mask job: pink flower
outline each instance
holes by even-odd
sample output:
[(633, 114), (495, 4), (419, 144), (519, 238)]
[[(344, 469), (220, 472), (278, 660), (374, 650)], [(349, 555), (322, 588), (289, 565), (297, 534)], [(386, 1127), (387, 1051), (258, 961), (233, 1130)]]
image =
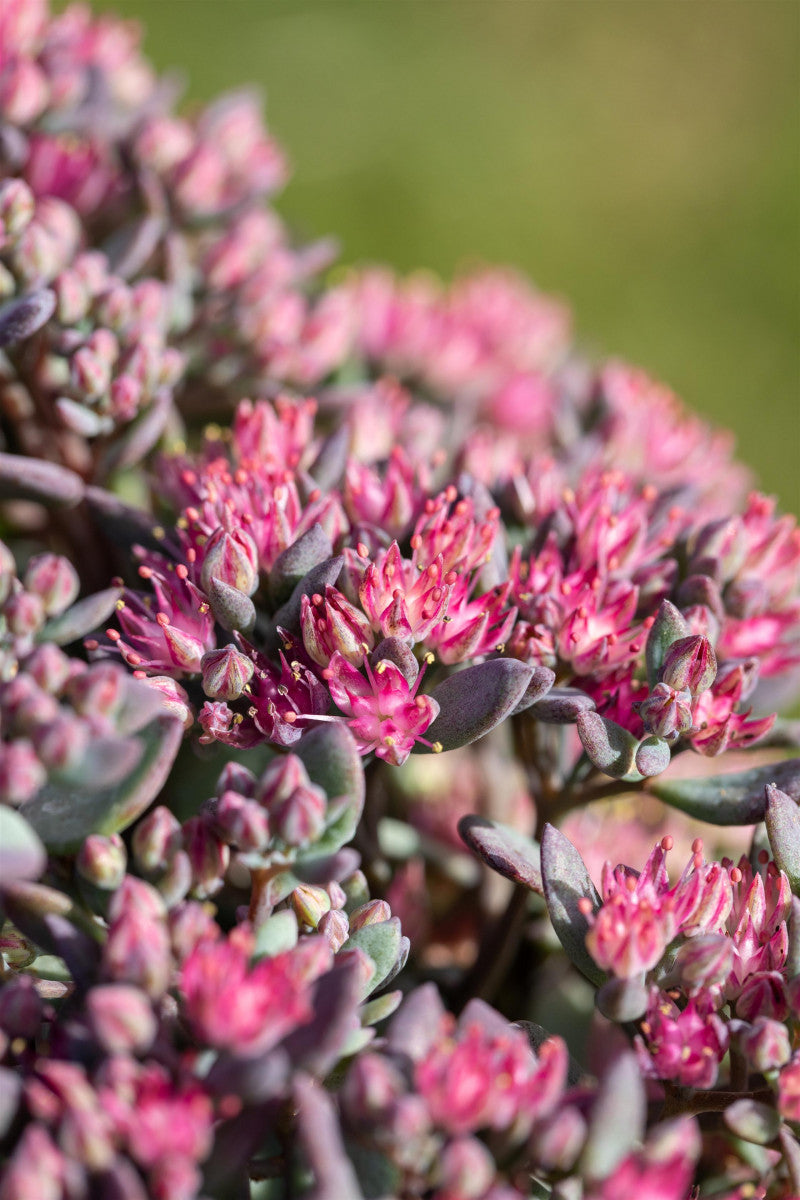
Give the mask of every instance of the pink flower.
[(643, 1071), (657, 1078), (673, 1081), (684, 1087), (712, 1088), (716, 1081), (720, 1064), (727, 1050), (729, 1036), (727, 1027), (702, 998), (691, 998), (683, 1010), (655, 989), (652, 994), (645, 1020), (640, 1024), (647, 1042), (637, 1037), (637, 1047)]
[(359, 589), (359, 596), (363, 609), (375, 630), (381, 632), (384, 637), (400, 637), (412, 643), (422, 641), (438, 626), (445, 616), (453, 580), (445, 575), (442, 557), (431, 560), (422, 570), (418, 570), (414, 562), (402, 558), (397, 542), (393, 542), (387, 551), (380, 553), (364, 570)]
[(306, 1023), (312, 1016), (310, 983), (330, 966), (331, 952), (323, 938), (310, 939), (289, 952), (264, 959), (251, 967), (252, 938), (244, 929), (237, 929), (226, 940), (201, 941), (190, 953), (183, 965), (179, 981), (186, 1014), (199, 1039), (211, 1046), (244, 1055), (258, 1054), (276, 1044), (292, 1030)]
[(337, 651), (331, 659), (329, 666), (323, 673), (334, 701), (347, 718), (347, 722), (356, 739), (361, 754), (373, 751), (380, 758), (399, 766), (405, 761), (417, 741), (430, 745), (422, 736), (439, 712), (439, 705), (431, 696), (417, 694), (423, 671), (411, 686), (396, 664), (388, 660), (381, 660), (373, 669), (365, 657), (366, 678)]
[(778, 1110), (787, 1121), (800, 1125), (800, 1053), (799, 1051), (781, 1071), (778, 1080)]
[(213, 617), (203, 593), (187, 578), (188, 570), (169, 572), (146, 565), (139, 568), (140, 575), (151, 583), (155, 594), (154, 598), (127, 591), (124, 603), (117, 613), (124, 638), (117, 629), (108, 630), (107, 635), (113, 641), (128, 664), (158, 674), (176, 675), (199, 673), (203, 654), (215, 646)]
[(643, 1149), (628, 1155), (601, 1184), (591, 1186), (585, 1194), (585, 1200), (669, 1200), (688, 1200), (694, 1173), (694, 1167), (701, 1151), (701, 1141), (696, 1122), (691, 1118), (685, 1117), (660, 1125), (650, 1132)]

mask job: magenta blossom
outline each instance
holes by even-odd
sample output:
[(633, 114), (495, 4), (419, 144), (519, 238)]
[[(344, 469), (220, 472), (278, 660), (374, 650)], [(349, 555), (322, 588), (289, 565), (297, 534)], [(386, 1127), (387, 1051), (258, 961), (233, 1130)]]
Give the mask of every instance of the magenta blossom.
[(389, 660), (382, 660), (373, 668), (365, 656), (364, 663), (367, 678), (337, 651), (323, 673), (334, 701), (347, 718), (347, 723), (356, 738), (359, 750), (363, 755), (373, 751), (380, 758), (399, 766), (405, 761), (417, 741), (430, 745), (423, 735), (439, 713), (439, 705), (431, 696), (417, 694), (423, 672), (410, 684), (397, 665)]

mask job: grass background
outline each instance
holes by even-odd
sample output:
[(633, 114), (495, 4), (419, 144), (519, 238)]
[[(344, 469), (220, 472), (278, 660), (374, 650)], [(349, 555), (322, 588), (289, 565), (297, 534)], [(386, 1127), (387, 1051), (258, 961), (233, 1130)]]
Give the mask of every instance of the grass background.
[(384, 260), (402, 269), (427, 265), (447, 275), (461, 264), (489, 260), (518, 264), (544, 288), (565, 295), (574, 306), (579, 334), (588, 349), (623, 355), (670, 383), (692, 407), (737, 431), (740, 454), (787, 509), (800, 510), (800, 10), (796, 0), (117, 0), (96, 5), (140, 19), (147, 29), (145, 49), (159, 67), (185, 70), (190, 103), (251, 81), (266, 89), (268, 121), (290, 152), (296, 172), (278, 207), (306, 235), (337, 234), (346, 261)]

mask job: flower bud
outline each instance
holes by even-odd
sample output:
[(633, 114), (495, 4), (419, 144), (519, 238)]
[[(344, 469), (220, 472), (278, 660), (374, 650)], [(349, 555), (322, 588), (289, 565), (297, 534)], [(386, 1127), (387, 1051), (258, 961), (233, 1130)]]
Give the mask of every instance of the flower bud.
[(220, 649), (208, 651), (203, 657), (200, 663), (205, 694), (213, 699), (226, 700), (233, 700), (241, 696), (245, 688), (252, 678), (254, 671), (254, 663), (232, 644), (228, 644)]
[(0, 802), (15, 805), (23, 804), (34, 796), (44, 784), (47, 777), (45, 769), (39, 760), (30, 742), (24, 739), (0, 744)]
[(224, 841), (242, 851), (260, 851), (267, 846), (270, 834), (269, 821), (266, 811), (253, 800), (249, 800), (235, 792), (229, 791), (223, 793), (215, 807), (213, 820)]
[(76, 869), (81, 877), (98, 888), (111, 891), (120, 887), (125, 877), (127, 862), (127, 854), (124, 842), (118, 833), (107, 836), (92, 834), (86, 838), (81, 847), (76, 860)]
[(746, 1021), (755, 1021), (757, 1017), (761, 1016), (783, 1022), (787, 1014), (788, 1010), (783, 977), (779, 971), (762, 971), (751, 975), (746, 981), (735, 1003), (736, 1016)]
[(204, 590), (210, 591), (211, 580), (215, 579), (249, 596), (253, 594), (258, 586), (258, 552), (252, 537), (240, 528), (233, 533), (218, 528), (211, 536), (205, 548), (201, 573), (201, 580)]
[(7, 600), (4, 609), (4, 615), (10, 633), (17, 637), (23, 638), (30, 637), (39, 631), (45, 622), (45, 609), (43, 599), (32, 592), (18, 591)]
[(111, 364), (87, 347), (82, 347), (73, 354), (70, 366), (71, 383), (81, 397), (90, 400), (98, 400), (107, 393), (111, 380)]
[(577, 1107), (566, 1106), (536, 1125), (531, 1144), (533, 1159), (547, 1171), (568, 1172), (573, 1166), (586, 1140), (587, 1124)]
[(64, 1196), (69, 1172), (67, 1162), (61, 1151), (57, 1149), (45, 1127), (39, 1123), (32, 1122), (25, 1127), (14, 1151), (5, 1164), (0, 1195), (3, 1200), (17, 1200), (24, 1197), (35, 1197), (39, 1200), (60, 1200)]
[(184, 848), (189, 858), (192, 870), (193, 889), (199, 895), (204, 897), (214, 894), (222, 886), (230, 859), (230, 849), (214, 833), (208, 821), (202, 817), (194, 817), (183, 823), (182, 832)]
[(123, 374), (114, 379), (110, 388), (110, 403), (112, 415), (119, 423), (127, 423), (135, 417), (141, 404), (144, 389), (141, 382), (129, 374)]
[(638, 705), (638, 711), (646, 730), (655, 736), (671, 742), (692, 728), (693, 723), (692, 708), (692, 697), (688, 688), (679, 690), (663, 682), (658, 682), (646, 699)]
[(169, 983), (171, 963), (170, 949), (165, 922), (165, 906), (157, 891), (142, 881), (127, 875), (120, 889), (113, 895), (109, 907), (111, 921), (103, 954), (104, 971), (107, 978), (136, 985), (154, 999), (161, 998)]
[(58, 646), (48, 642), (36, 648), (25, 661), (25, 674), (33, 678), (40, 688), (51, 695), (58, 696), (72, 674), (72, 661)]
[(383, 1122), (405, 1091), (404, 1083), (398, 1071), (387, 1060), (377, 1053), (366, 1053), (356, 1058), (348, 1072), (342, 1091), (343, 1104), (349, 1118), (356, 1124), (364, 1122), (371, 1126), (376, 1122)]
[(326, 811), (326, 796), (322, 789), (311, 783), (302, 762), (293, 754), (271, 762), (261, 778), (257, 798), (268, 810), (273, 833), (290, 845), (299, 846), (315, 840), (323, 831)]
[(33, 978), (26, 975), (20, 975), (6, 983), (0, 991), (0, 1029), (12, 1039), (19, 1037), (31, 1039), (37, 1035), (43, 1015), (43, 1003), (37, 992)]
[(374, 899), (356, 908), (350, 915), (350, 927), (351, 931), (370, 925), (384, 922), (390, 920), (392, 915), (389, 904), (383, 899)]
[(724, 985), (734, 965), (734, 951), (732, 939), (725, 935), (712, 933), (689, 938), (678, 951), (675, 964), (676, 969), (680, 974), (681, 983), (687, 991), (707, 989)]
[(676, 690), (688, 689), (694, 697), (708, 689), (714, 681), (717, 671), (716, 657), (712, 645), (706, 637), (699, 635), (694, 635), (679, 639), (670, 646), (665, 656), (659, 679)]
[(740, 1044), (742, 1051), (753, 1069), (762, 1073), (771, 1070), (779, 1068), (787, 1063), (792, 1055), (788, 1029), (783, 1022), (763, 1016), (756, 1016), (753, 1024), (740, 1035)]
[(205, 940), (215, 940), (220, 933), (208, 905), (189, 900), (181, 903), (169, 912), (169, 931), (173, 953), (180, 963), (186, 959), (195, 947)]
[(176, 680), (169, 676), (149, 676), (143, 682), (148, 686), (161, 693), (164, 703), (164, 708), (181, 722), (184, 728), (190, 728), (194, 722), (194, 717), (187, 692)]
[(323, 915), (330, 911), (330, 900), (326, 891), (322, 888), (314, 885), (302, 884), (294, 889), (291, 894), (291, 903), (300, 924), (316, 929)]
[(93, 987), (86, 997), (87, 1016), (93, 1033), (107, 1054), (137, 1054), (146, 1051), (152, 1043), (156, 1033), (157, 1023), (149, 998), (138, 988), (121, 982)]
[(333, 654), (338, 650), (346, 660), (355, 665), (361, 665), (366, 646), (369, 651), (374, 646), (374, 635), (368, 618), (332, 586), (328, 585), (325, 590), (325, 597), (315, 594), (311, 597), (303, 596), (301, 602), (301, 627), (304, 646), (312, 659), (321, 666), (327, 666)]
[(92, 716), (112, 716), (122, 701), (123, 689), (128, 678), (124, 671), (114, 663), (101, 662), (92, 665), (84, 672), (69, 681), (66, 691), (75, 710), (83, 715)]
[(349, 936), (349, 924), (347, 916), (341, 909), (331, 909), (322, 916), (317, 927), (317, 931), (324, 936), (335, 953), (345, 944)]
[(69, 1158), (82, 1164), (91, 1172), (98, 1172), (111, 1165), (115, 1156), (111, 1121), (99, 1106), (90, 1108), (72, 1104), (66, 1111), (59, 1128), (59, 1144)]
[(226, 791), (232, 791), (246, 798), (252, 798), (256, 795), (257, 781), (253, 772), (240, 763), (231, 761), (226, 764), (219, 776), (216, 785), (216, 795), (221, 797)]
[(459, 1137), (448, 1143), (441, 1154), (438, 1169), (442, 1200), (481, 1200), (495, 1178), (495, 1163), (487, 1147), (475, 1137)]
[(135, 863), (140, 870), (147, 874), (154, 873), (165, 867), (182, 843), (180, 823), (170, 810), (163, 806), (156, 806), (137, 826), (132, 837), (132, 846)]
[(54, 719), (32, 730), (31, 739), (38, 756), (48, 770), (56, 772), (63, 772), (72, 770), (80, 764), (86, 752), (89, 741), (89, 730), (85, 721), (62, 710)]
[(30, 223), (33, 218), (35, 210), (35, 198), (30, 188), (21, 178), (11, 178), (0, 181), (0, 232), (9, 240), (17, 238)]

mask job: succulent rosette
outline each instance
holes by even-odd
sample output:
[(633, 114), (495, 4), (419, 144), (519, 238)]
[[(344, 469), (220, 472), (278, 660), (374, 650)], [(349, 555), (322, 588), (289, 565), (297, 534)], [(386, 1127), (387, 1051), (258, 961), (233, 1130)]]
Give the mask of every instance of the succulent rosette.
[(0, 11), (0, 1072), (0, 1200), (540, 1200), (784, 1199), (800, 1194), (800, 774), (798, 721), (778, 715), (800, 692), (800, 532), (733, 457), (731, 439), (687, 412), (670, 390), (624, 362), (591, 362), (575, 343), (568, 308), (510, 270), (480, 269), (447, 285), (370, 266), (325, 279), (332, 243), (301, 244), (269, 205), (288, 168), (249, 91), (186, 114), (142, 54), (134, 26), (75, 5), (54, 16), (39, 0), (10, 0)]

